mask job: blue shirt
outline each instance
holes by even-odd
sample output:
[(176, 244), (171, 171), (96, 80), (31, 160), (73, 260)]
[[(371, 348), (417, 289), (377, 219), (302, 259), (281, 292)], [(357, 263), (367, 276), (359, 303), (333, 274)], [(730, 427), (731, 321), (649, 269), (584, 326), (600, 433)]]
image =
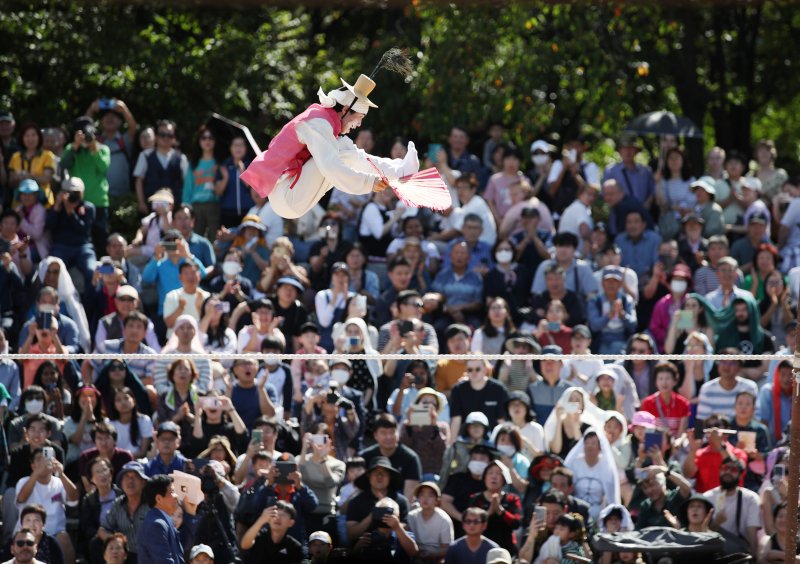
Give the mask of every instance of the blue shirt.
[(590, 330), (598, 335), (594, 338), (601, 343), (611, 344), (615, 342), (624, 341), (635, 332), (637, 323), (635, 305), (632, 299), (621, 290), (615, 299), (621, 299), (623, 306), (623, 314), (621, 318), (611, 320), (609, 315), (612, 304), (604, 293), (593, 298), (588, 305), (588, 318)]
[(212, 245), (208, 239), (196, 233), (193, 232), (188, 240), (188, 243), (191, 254), (195, 256), (204, 266), (212, 266), (216, 263), (216, 259)]
[(627, 233), (621, 233), (616, 237), (615, 242), (621, 251), (621, 266), (630, 268), (636, 272), (640, 280), (652, 267), (658, 258), (658, 249), (661, 242), (661, 236), (651, 230), (645, 229), (639, 240), (635, 242), (630, 239)]
[[(769, 429), (770, 436), (773, 441), (777, 436), (781, 436), (782, 431), (791, 418), (792, 400), (792, 394), (787, 395), (780, 392), (780, 422), (781, 428), (777, 430), (777, 435), (776, 435), (773, 399), (773, 382), (768, 382), (760, 389), (758, 400), (758, 419), (765, 421)], [(770, 377), (774, 372), (769, 372)]]
[(183, 456), (180, 452), (176, 452), (170, 464), (168, 465), (161, 459), (160, 454), (155, 457), (144, 464), (144, 468), (145, 474), (149, 477), (161, 474), (170, 475), (174, 470), (183, 471), (186, 463), (189, 460)]
[(631, 195), (643, 203), (655, 193), (655, 181), (652, 172), (649, 167), (639, 164), (635, 164), (633, 170), (626, 168), (623, 162), (607, 167), (603, 180), (615, 179), (624, 193)]
[(461, 305), (479, 302), (482, 302), (483, 290), (483, 280), (475, 271), (468, 270), (460, 277), (456, 275), (452, 269), (446, 268), (439, 272), (435, 278), (432, 287), (433, 291), (438, 292), (446, 296), (447, 304), (452, 305)]
[[(474, 247), (470, 247), (470, 257), (467, 269), (472, 271), (475, 267), (483, 265), (490, 269), (494, 267), (494, 263), (492, 259), (492, 246), (483, 241), (478, 241)], [(443, 268), (450, 268), (451, 264), (450, 253), (455, 244), (465, 241), (462, 236), (450, 242), (444, 255)]]
[(571, 386), (561, 379), (552, 387), (544, 378), (538, 381), (529, 385), (527, 391), (531, 399), (532, 408), (536, 415), (536, 420), (542, 424), (545, 422), (563, 393)]
[[(163, 305), (166, 294), (170, 291), (181, 287), (181, 283), (179, 277), (179, 268), (185, 259), (181, 258), (177, 263), (173, 263), (169, 258), (164, 258), (158, 262), (153, 256), (145, 267), (142, 276), (143, 283), (150, 284), (156, 283), (158, 292), (158, 313), (160, 317), (163, 312)], [(205, 277), (206, 271), (204, 264), (195, 254), (195, 262), (198, 266), (201, 277)]]
[[(60, 341), (70, 354), (79, 352), (81, 348), (80, 341), (80, 336), (78, 327), (74, 320), (59, 311), (57, 315), (58, 327), (57, 333)], [(34, 320), (32, 316), (23, 326), (20, 331), (19, 337), (19, 341), (20, 346), (26, 341), (31, 324)]]
[[(565, 270), (565, 288), (578, 294), (582, 301), (585, 307), (585, 299), (599, 291), (599, 285), (589, 264), (584, 260), (573, 259), (572, 264)], [(545, 277), (545, 272), (549, 266), (557, 262), (553, 259), (548, 259), (540, 264), (537, 269), (531, 289), (531, 293), (540, 294), (547, 290)]]

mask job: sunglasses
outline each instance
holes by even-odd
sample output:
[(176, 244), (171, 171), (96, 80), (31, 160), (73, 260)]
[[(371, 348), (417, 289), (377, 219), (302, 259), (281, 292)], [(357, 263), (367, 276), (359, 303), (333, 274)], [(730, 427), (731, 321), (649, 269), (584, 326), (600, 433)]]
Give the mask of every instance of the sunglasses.
[(407, 302), (403, 304), (407, 306), (412, 306), (418, 308), (422, 308), (424, 305), (422, 301), (410, 301), (412, 302)]
[(463, 521), (462, 522), (463, 525), (479, 525), (484, 523), (484, 521), (476, 519), (468, 519)]
[(18, 547), (32, 547), (35, 545), (35, 541), (27, 540), (16, 540), (14, 544)]
[(164, 132), (158, 132), (157, 136), (161, 138), (173, 138), (176, 136), (172, 133)]

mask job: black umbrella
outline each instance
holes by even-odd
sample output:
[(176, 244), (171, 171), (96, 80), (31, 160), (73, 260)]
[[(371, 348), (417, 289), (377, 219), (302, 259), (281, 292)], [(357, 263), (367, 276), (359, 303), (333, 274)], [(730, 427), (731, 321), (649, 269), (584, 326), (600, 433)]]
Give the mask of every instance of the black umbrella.
[(656, 111), (640, 115), (633, 119), (625, 126), (624, 131), (641, 134), (670, 135), (687, 138), (703, 138), (702, 131), (689, 119), (682, 116), (678, 116), (671, 112), (667, 111)]

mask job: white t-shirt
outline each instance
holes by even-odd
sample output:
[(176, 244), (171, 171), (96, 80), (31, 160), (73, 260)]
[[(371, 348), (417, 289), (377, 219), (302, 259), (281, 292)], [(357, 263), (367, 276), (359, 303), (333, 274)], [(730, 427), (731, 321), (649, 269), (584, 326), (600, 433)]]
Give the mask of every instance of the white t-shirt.
[[(578, 169), (583, 171), (582, 174), (587, 183), (599, 186), (599, 170), (596, 164), (591, 162), (583, 161), (578, 165), (584, 165)], [(549, 175), (547, 180), (548, 184), (557, 180), (564, 166), (562, 160), (557, 160), (552, 163)]]
[[(131, 423), (123, 423), (118, 420), (112, 420), (111, 423), (117, 432), (117, 439), (116, 443), (118, 448), (130, 451), (131, 453), (135, 453), (139, 448), (139, 444), (134, 444), (131, 439), (130, 434)], [(153, 426), (151, 418), (143, 414), (138, 414), (139, 442), (144, 437), (152, 437), (153, 433)]]
[[(166, 318), (173, 314), (178, 308), (180, 299), (185, 300), (186, 304), (181, 315), (189, 315), (196, 319), (199, 323), (201, 316), (200, 312), (197, 307), (197, 293), (203, 296), (201, 304), (211, 295), (208, 292), (198, 287), (195, 294), (187, 294), (183, 288), (178, 288), (167, 293), (164, 300), (163, 311), (163, 317)], [(173, 328), (167, 328), (167, 339), (173, 334)]]
[(590, 230), (595, 226), (591, 216), (591, 209), (579, 200), (575, 200), (566, 208), (561, 216), (559, 226), (559, 233), (569, 232), (576, 235), (580, 239), (581, 235), (580, 230), (581, 225), (587, 224)]
[(438, 507), (434, 508), (434, 513), (429, 520), (425, 520), (422, 515), (422, 508), (418, 507), (408, 513), (407, 519), (409, 528), (414, 534), (414, 537), (420, 549), (426, 550), (430, 552), (436, 552), (440, 551), (443, 545), (448, 546), (453, 543), (454, 537), (453, 523), (450, 517), (445, 511)]
[[(37, 482), (27, 500), (23, 503), (15, 503), (19, 512), (25, 505), (39, 504), (43, 506), (47, 513), (47, 521), (44, 529), (47, 534), (53, 536), (66, 530), (66, 520), (65, 505), (72, 507), (77, 506), (78, 501), (68, 502), (65, 488), (60, 478), (52, 477), (48, 485)], [(15, 500), (23, 486), (32, 477), (28, 476), (20, 479), (15, 486)]]
[(490, 208), (487, 203), (482, 197), (475, 195), (471, 200), (459, 208), (455, 209), (451, 215), (451, 226), (459, 230), (462, 229), (464, 220), (467, 215), (472, 214), (478, 215), (482, 219), (483, 225), (483, 229), (479, 239), (491, 246), (495, 244), (497, 237), (497, 226)]
[[(244, 352), (251, 339), (253, 334), (256, 330), (254, 325), (244, 326), (238, 334), (237, 339), (237, 352)], [(256, 339), (257, 339), (259, 343), (258, 352), (261, 352), (260, 345), (264, 338), (269, 336), (274, 337), (283, 342), (284, 348), (286, 344), (285, 335), (277, 328), (271, 332), (265, 333), (257, 333)]]
[(724, 495), (723, 489), (719, 486), (704, 493), (705, 497), (715, 506), (715, 517), (724, 509), (726, 519), (719, 525), (724, 529), (733, 534), (738, 534), (746, 538), (747, 527), (761, 528), (760, 498), (757, 493), (745, 488), (738, 488), (742, 493), (742, 504), (740, 511), (739, 531), (736, 530), (736, 513), (738, 496), (736, 492), (732, 495)]
[(541, 453), (545, 452), (544, 430), (541, 424), (531, 421), (524, 426), (520, 431), (521, 435), (527, 440)]

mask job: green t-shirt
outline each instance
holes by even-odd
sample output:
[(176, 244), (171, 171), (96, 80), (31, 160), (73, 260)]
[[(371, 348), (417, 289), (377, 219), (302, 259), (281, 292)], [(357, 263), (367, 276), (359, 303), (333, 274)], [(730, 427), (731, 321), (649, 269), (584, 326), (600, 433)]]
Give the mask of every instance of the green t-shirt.
[(93, 204), (99, 208), (107, 208), (109, 204), (109, 184), (107, 178), (107, 172), (111, 161), (110, 150), (106, 145), (98, 144), (98, 153), (91, 153), (88, 149), (82, 148), (75, 152), (70, 143), (65, 150), (62, 157), (62, 164), (68, 169), (71, 176), (80, 178), (85, 185), (84, 200)]
[(665, 518), (663, 514), (663, 510), (668, 510), (674, 515), (680, 515), (679, 510), (685, 499), (681, 494), (679, 488), (671, 491), (667, 491), (664, 505), (662, 509), (658, 511), (653, 505), (653, 501), (649, 498), (645, 499), (641, 504), (638, 519), (636, 525), (637, 530), (653, 526), (662, 526), (669, 527), (670, 525)]

